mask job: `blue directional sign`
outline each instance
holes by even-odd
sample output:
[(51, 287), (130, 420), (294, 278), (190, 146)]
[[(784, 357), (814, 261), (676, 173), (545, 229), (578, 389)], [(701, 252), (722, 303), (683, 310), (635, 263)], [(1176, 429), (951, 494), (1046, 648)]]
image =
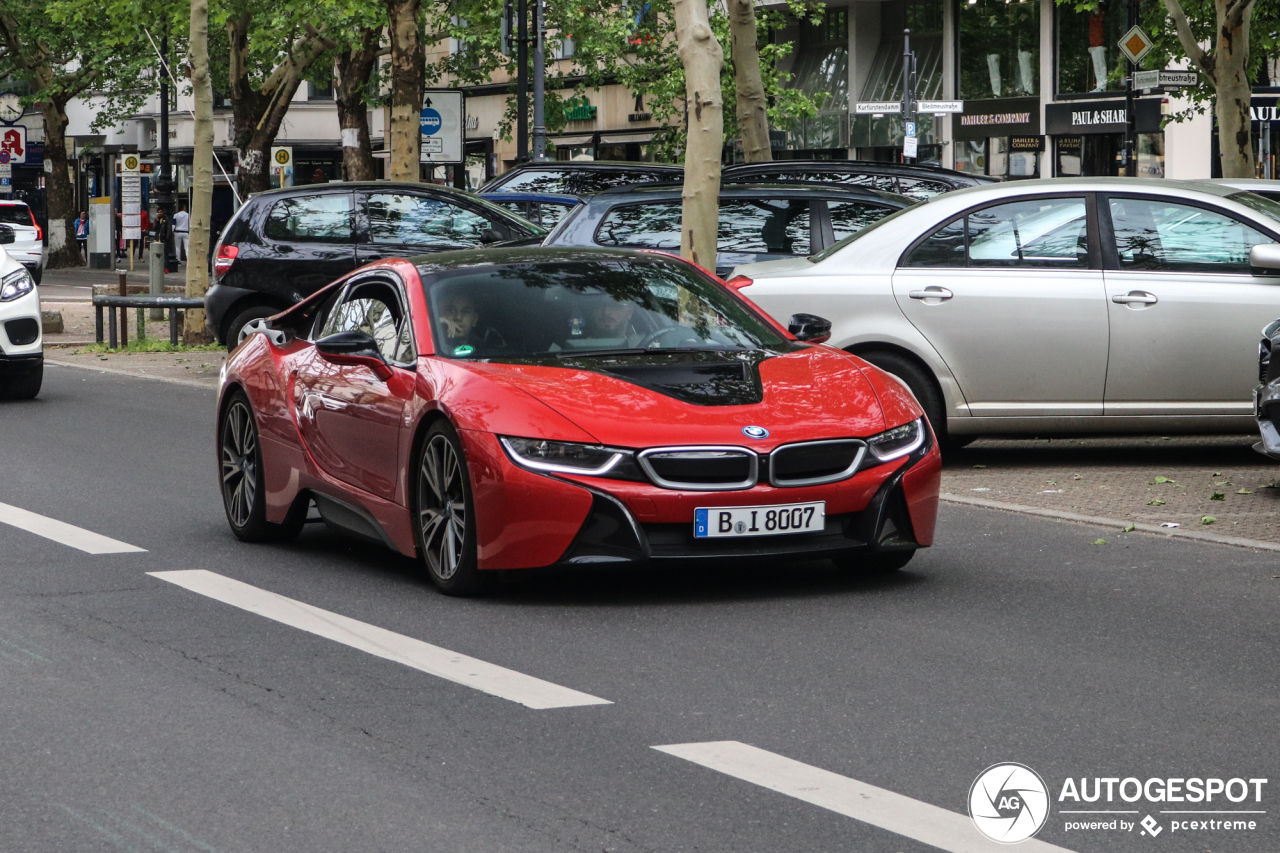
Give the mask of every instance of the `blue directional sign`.
[(420, 126), (422, 135), (427, 136), (432, 136), (439, 132), (442, 126), (442, 117), (438, 111), (430, 107), (426, 107), (421, 111), (420, 118)]

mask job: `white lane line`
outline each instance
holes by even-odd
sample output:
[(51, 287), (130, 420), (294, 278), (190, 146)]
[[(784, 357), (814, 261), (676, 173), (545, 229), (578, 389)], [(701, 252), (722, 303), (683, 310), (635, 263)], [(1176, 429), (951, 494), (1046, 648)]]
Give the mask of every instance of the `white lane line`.
[(37, 535), (91, 554), (134, 553), (147, 551), (141, 548), (11, 505), (0, 503), (0, 522), (22, 529)]
[(536, 709), (545, 709), (608, 704), (612, 702), (467, 656), (328, 611), (204, 570), (149, 572), (152, 576), (247, 611), (477, 690)]
[[(658, 750), (703, 766), (953, 853), (1008, 853), (1010, 846), (990, 841), (980, 834), (969, 817), (736, 741), (723, 741), (653, 746)], [(1033, 838), (1016, 845), (1018, 853), (1073, 853), (1065, 849)]]

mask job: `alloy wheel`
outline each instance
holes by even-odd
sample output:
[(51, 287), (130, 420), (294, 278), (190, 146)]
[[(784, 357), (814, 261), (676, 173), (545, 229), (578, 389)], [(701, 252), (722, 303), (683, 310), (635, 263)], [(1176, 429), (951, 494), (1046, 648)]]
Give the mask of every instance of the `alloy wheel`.
[(442, 581), (448, 581), (456, 574), (462, 561), (466, 530), (466, 505), (463, 479), (465, 475), (459, 456), (453, 444), (445, 435), (438, 434), (431, 437), (424, 448), (418, 486), (418, 505), (421, 540), (430, 571)]
[(243, 528), (249, 523), (254, 507), (257, 482), (257, 450), (256, 433), (252, 413), (246, 404), (237, 400), (228, 409), (224, 417), (221, 446), (221, 469), (223, 496), (229, 518), (235, 527)]

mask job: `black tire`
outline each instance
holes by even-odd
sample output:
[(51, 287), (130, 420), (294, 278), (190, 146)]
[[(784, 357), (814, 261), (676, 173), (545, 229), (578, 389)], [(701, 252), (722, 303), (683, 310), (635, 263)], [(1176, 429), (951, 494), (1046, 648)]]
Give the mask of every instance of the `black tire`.
[(234, 350), (238, 346), (240, 333), (244, 327), (254, 320), (263, 319), (273, 316), (283, 310), (267, 306), (254, 306), (237, 314), (227, 328), (225, 341), (228, 351)]
[(487, 578), (478, 568), (474, 507), (466, 459), (456, 432), (447, 421), (439, 420), (430, 426), (420, 442), (411, 471), (412, 516), (417, 548), (429, 579), (443, 593), (456, 596), (474, 595), (484, 588)]
[(902, 569), (908, 564), (915, 555), (915, 549), (898, 551), (875, 554), (868, 554), (834, 558), (833, 561), (840, 570), (869, 574), (879, 574), (888, 573)]
[(43, 277), (43, 267), (38, 266), (34, 269), (29, 270), (34, 284), (40, 285)]
[(267, 522), (265, 511), (265, 475), (255, 416), (247, 396), (242, 391), (234, 391), (218, 420), (218, 435), (220, 484), (227, 520), (234, 534), (245, 542), (287, 541), (296, 537), (305, 521), (306, 502), (299, 502), (302, 508), (295, 507), (283, 523)]
[(858, 356), (896, 377), (906, 384), (920, 404), (933, 430), (943, 448), (951, 446), (947, 435), (944, 399), (935, 379), (912, 359), (899, 353), (881, 350), (875, 350), (866, 352), (858, 352)]
[(38, 394), (42, 386), (43, 368), (42, 360), (34, 366), (20, 371), (16, 370), (6, 375), (0, 375), (0, 399), (11, 400), (25, 400), (34, 399)]

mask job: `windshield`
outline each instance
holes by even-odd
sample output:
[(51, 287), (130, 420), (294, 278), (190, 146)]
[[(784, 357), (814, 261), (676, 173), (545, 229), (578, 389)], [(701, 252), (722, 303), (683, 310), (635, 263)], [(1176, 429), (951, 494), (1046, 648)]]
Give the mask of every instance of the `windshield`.
[(1227, 198), (1244, 205), (1275, 220), (1280, 221), (1280, 202), (1253, 192), (1240, 192), (1227, 196)]
[(607, 258), (472, 268), (441, 273), (429, 279), (426, 286), (437, 353), (449, 358), (494, 360), (679, 351), (739, 351), (785, 346), (785, 340), (769, 325), (716, 283), (682, 264), (656, 258), (628, 259)]
[(900, 209), (874, 222), (862, 229), (834, 243), (822, 251), (809, 257), (810, 262), (820, 262), (842, 250), (846, 246), (855, 241), (866, 237), (879, 228), (907, 212), (921, 206), (918, 204)]

